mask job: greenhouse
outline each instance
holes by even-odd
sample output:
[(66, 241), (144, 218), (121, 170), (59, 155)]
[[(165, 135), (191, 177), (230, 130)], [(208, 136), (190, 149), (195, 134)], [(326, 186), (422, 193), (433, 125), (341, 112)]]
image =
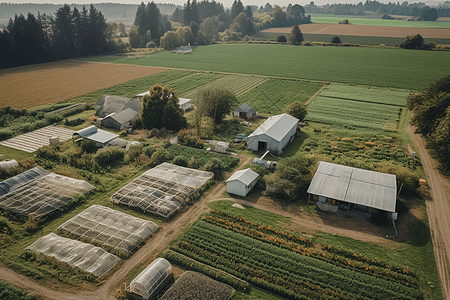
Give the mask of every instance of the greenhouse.
[(50, 173), (39, 167), (36, 167), (2, 182), (0, 186), (0, 208), (24, 216), (33, 215), (36, 220), (46, 215), (63, 207), (73, 201), (73, 195), (79, 194), (85, 194), (96, 188), (84, 180), (79, 180), (68, 177)]
[(113, 251), (115, 250), (122, 251), (129, 254), (159, 228), (154, 222), (145, 220), (99, 205), (93, 205), (67, 221), (57, 228), (58, 230), (65, 231), (78, 236), (82, 239), (87, 239), (93, 244), (108, 248)]
[(59, 261), (67, 263), (72, 267), (78, 267), (87, 272), (99, 277), (105, 274), (121, 261), (121, 259), (114, 255), (107, 252), (101, 248), (72, 239), (61, 237), (53, 233), (52, 233), (40, 238), (30, 246), (27, 249), (34, 252), (41, 253), (49, 257), (53, 257)]
[(148, 266), (134, 279), (132, 281), (127, 291), (127, 295), (129, 299), (153, 299), (169, 281), (173, 278), (172, 267), (170, 263), (166, 259), (162, 258), (157, 258)]
[(149, 170), (115, 193), (111, 198), (112, 203), (118, 203), (132, 207), (136, 207), (142, 210), (146, 213), (153, 213), (167, 218), (174, 214), (181, 206), (187, 198), (188, 198), (199, 188), (215, 175), (211, 172), (206, 172), (179, 166), (167, 163), (163, 163)]

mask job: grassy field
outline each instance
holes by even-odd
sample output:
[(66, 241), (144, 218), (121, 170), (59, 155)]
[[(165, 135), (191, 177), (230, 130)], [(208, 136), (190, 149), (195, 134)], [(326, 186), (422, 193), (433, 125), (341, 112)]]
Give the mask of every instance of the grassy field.
[(197, 47), (191, 55), (179, 55), (165, 51), (139, 59), (117, 58), (113, 60), (109, 57), (97, 57), (96, 60), (117, 63), (133, 64), (147, 66), (160, 66), (189, 69), (250, 74), (346, 83), (409, 89), (423, 89), (436, 80), (447, 75), (450, 68), (450, 52), (436, 51), (420, 51), (397, 49), (330, 47), (315, 46), (311, 47), (299, 47), (288, 45), (225, 44)]
[[(365, 36), (339, 35), (340, 39), (342, 43), (378, 46), (382, 44), (389, 46), (393, 46), (400, 45), (404, 38), (400, 37), (387, 37)], [(333, 37), (337, 35), (327, 34), (317, 34), (303, 33), (304, 41), (314, 42), (325, 42), (330, 43)], [(253, 37), (264, 40), (275, 41), (279, 35), (282, 35), (282, 33), (268, 32), (257, 32)], [(440, 38), (424, 38), (424, 42), (434, 42), (438, 44), (450, 44), (450, 39)]]
[(432, 28), (450, 28), (450, 22), (423, 21), (416, 21), (396, 20), (374, 19), (363, 18), (359, 17), (339, 16), (330, 16), (312, 15), (311, 20), (314, 23), (329, 23), (336, 24), (340, 22), (345, 18), (349, 19), (350, 24), (357, 25), (382, 26), (405, 27)]

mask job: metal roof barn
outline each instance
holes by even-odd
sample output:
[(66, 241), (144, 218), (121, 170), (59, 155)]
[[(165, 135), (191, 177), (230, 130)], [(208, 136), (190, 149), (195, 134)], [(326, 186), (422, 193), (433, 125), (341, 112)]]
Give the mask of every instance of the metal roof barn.
[(167, 260), (163, 258), (157, 258), (141, 272), (138, 276), (134, 278), (130, 284), (129, 291), (127, 294), (129, 298), (134, 299), (133, 295), (129, 295), (129, 293), (135, 294), (145, 299), (152, 299), (173, 277), (172, 268), (171, 264)]
[(396, 205), (397, 185), (395, 175), (382, 173), (345, 166), (321, 161), (308, 189), (308, 193), (332, 199), (382, 210), (390, 212), (395, 212)]
[(68, 238), (61, 237), (53, 233), (52, 233), (40, 238), (26, 249), (36, 252), (41, 253), (47, 256), (53, 257), (59, 261), (68, 263), (72, 267), (78, 267), (85, 271), (95, 276), (102, 276), (112, 269), (115, 265), (122, 260), (118, 257), (98, 247), (79, 241)]
[(98, 128), (94, 125), (91, 126), (86, 128), (85, 128), (74, 133), (72, 134), (74, 135), (78, 135), (86, 139), (91, 140), (96, 143), (97, 147), (102, 147), (106, 145), (107, 143), (119, 137), (119, 135), (103, 130)]
[(112, 113), (118, 113), (129, 108), (133, 109), (134, 111), (139, 112), (142, 106), (142, 102), (137, 99), (132, 99), (123, 97), (108, 95), (103, 94), (95, 104), (96, 114), (99, 118), (103, 118), (107, 116)]
[(270, 117), (251, 134), (248, 136), (247, 143), (247, 149), (255, 151), (264, 150), (268, 150), (272, 153), (279, 154), (293, 139), (298, 127), (299, 119), (296, 118), (284, 113), (282, 114)]
[(249, 168), (248, 169), (236, 171), (226, 182), (227, 184), (227, 192), (233, 194), (244, 197), (249, 193), (256, 183), (259, 176), (260, 175)]
[(106, 127), (109, 128), (121, 129), (122, 128), (128, 128), (130, 125), (130, 123), (140, 117), (139, 113), (130, 108), (127, 109), (122, 111), (118, 113), (113, 113), (107, 116), (101, 120), (101, 124)]

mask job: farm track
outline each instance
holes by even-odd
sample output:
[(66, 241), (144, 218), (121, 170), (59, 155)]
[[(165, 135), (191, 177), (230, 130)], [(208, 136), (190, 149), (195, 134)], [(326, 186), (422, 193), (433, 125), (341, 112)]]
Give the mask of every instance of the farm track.
[(305, 101), (305, 105), (308, 105), (321, 91), (329, 85), (329, 82), (328, 84), (324, 84), (310, 99), (306, 102)]
[[(318, 34), (341, 35), (364, 36), (387, 37), (400, 37), (404, 38), (408, 35), (414, 35), (419, 34), (427, 38), (448, 38), (450, 35), (450, 29), (446, 28), (428, 28), (406, 27), (377, 26), (365, 25), (337, 24), (317, 23), (308, 24), (300, 25), (301, 32), (307, 34)], [(262, 32), (278, 33), (283, 34), (290, 34), (292, 27), (283, 27), (281, 28), (274, 28), (263, 30)]]
[(430, 196), (426, 200), (426, 205), (433, 246), (434, 253), (441, 284), (443, 299), (450, 299), (450, 224), (448, 223), (450, 198), (446, 197), (446, 193), (450, 188), (450, 180), (446, 178), (439, 173), (439, 164), (433, 159), (425, 148), (425, 140), (419, 135), (414, 133), (415, 128), (408, 124), (408, 130), (419, 150), (421, 162), (427, 176), (427, 181), (430, 187)]
[(0, 107), (5, 106), (10, 106), (14, 108), (29, 108), (46, 104), (55, 103), (79, 96), (131, 80), (155, 74), (166, 70), (166, 68), (158, 67), (145, 67), (141, 66), (98, 63), (72, 60), (63, 61), (39, 64), (2, 70), (0, 70)]

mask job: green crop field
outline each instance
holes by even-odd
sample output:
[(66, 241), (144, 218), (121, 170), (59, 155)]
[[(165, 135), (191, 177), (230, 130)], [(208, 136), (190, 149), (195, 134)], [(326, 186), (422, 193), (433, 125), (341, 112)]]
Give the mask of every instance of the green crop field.
[(317, 96), (308, 105), (308, 113), (305, 120), (331, 125), (334, 128), (339, 128), (363, 130), (377, 130), (396, 131), (400, 112), (400, 108), (394, 106), (357, 101)]
[(398, 89), (386, 88), (382, 88), (367, 86), (361, 86), (337, 84), (334, 83), (329, 85), (320, 92), (319, 96), (334, 98), (346, 99), (359, 101), (368, 102), (391, 105), (404, 107), (407, 103), (407, 98), (411, 91), (411, 90)]
[(313, 23), (326, 23), (337, 24), (345, 18), (349, 19), (350, 24), (357, 25), (382, 26), (405, 27), (430, 28), (450, 28), (450, 22), (442, 21), (415, 21), (397, 20), (375, 19), (362, 18), (345, 16), (328, 16), (314, 15), (310, 18)]
[(275, 79), (268, 79), (263, 83), (251, 90), (238, 97), (239, 103), (241, 104), (246, 102), (260, 112), (270, 114), (276, 114), (280, 113), (281, 109), (292, 102), (297, 101), (304, 103), (318, 91), (323, 85), (323, 83), (294, 80), (273, 78)]
[(166, 51), (138, 59), (122, 58), (112, 60), (107, 56), (98, 57), (96, 61), (107, 61), (130, 64), (225, 72), (271, 76), (366, 85), (410, 89), (423, 89), (441, 77), (448, 76), (450, 68), (450, 52), (442, 51), (422, 51), (398, 49), (386, 49), (359, 47), (325, 47), (317, 46), (311, 47), (273, 44), (223, 44), (197, 47), (191, 55), (180, 55)]

